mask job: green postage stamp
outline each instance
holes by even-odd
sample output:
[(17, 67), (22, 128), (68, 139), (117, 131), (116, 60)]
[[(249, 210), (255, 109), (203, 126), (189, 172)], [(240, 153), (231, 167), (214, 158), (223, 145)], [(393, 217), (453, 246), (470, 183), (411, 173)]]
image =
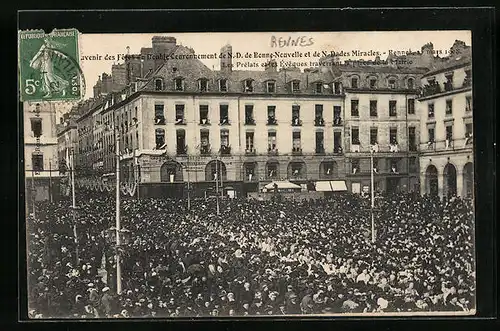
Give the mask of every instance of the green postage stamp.
[(79, 34), (76, 29), (64, 29), (62, 30), (54, 30), (47, 35), (43, 30), (19, 31), (18, 36), (18, 47), (20, 95), (21, 101), (69, 101), (80, 100), (83, 96), (85, 89), (84, 78), (79, 63), (79, 49), (78, 40)]

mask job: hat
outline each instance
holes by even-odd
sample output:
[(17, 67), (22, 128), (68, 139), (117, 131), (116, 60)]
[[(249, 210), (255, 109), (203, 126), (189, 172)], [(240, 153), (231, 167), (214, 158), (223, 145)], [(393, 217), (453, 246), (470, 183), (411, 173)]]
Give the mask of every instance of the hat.
[(102, 292), (106, 292), (110, 290), (110, 288), (108, 287), (104, 287), (102, 290)]

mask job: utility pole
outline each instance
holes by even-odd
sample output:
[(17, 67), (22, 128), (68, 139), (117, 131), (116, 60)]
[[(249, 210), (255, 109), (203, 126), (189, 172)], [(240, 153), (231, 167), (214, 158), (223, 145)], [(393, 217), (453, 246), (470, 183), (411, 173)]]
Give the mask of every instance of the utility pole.
[(191, 206), (190, 197), (190, 165), (189, 163), (190, 157), (188, 154), (187, 163), (187, 199), (187, 206), (188, 212), (190, 209), (190, 204)]
[(121, 294), (122, 287), (121, 278), (121, 274), (120, 255), (119, 251), (120, 243), (120, 138), (118, 130), (115, 129), (116, 147), (116, 194), (116, 222), (115, 227), (116, 235), (115, 233), (116, 239), (115, 255), (116, 261), (116, 293)]
[(218, 156), (216, 156), (216, 175), (215, 179), (216, 189), (216, 201), (217, 215), (220, 215), (219, 196), (218, 181), (219, 167), (218, 160)]
[(73, 227), (73, 232), (76, 251), (76, 260), (78, 266), (79, 264), (79, 251), (78, 242), (77, 231), (76, 210), (76, 204), (75, 187), (74, 170), (75, 172), (74, 161), (74, 149), (72, 146), (71, 151), (71, 171), (70, 169), (71, 174), (71, 178), (72, 200), (72, 205)]
[(375, 233), (374, 210), (374, 181), (373, 154), (373, 150), (372, 148), (370, 153), (371, 173), (371, 243), (375, 243), (376, 238)]

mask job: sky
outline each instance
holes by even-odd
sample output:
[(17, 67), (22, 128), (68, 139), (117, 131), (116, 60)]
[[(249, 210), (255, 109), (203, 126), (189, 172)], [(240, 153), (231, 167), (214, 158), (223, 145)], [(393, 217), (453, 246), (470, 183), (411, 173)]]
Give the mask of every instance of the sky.
[[(444, 53), (439, 56), (445, 56), (444, 51), (449, 49), (456, 39), (464, 41), (467, 45), (471, 45), (471, 31), (399, 31), (395, 32), (303, 32), (215, 33), (180, 33), (130, 34), (80, 34), (80, 64), (85, 75), (86, 87), (85, 99), (93, 96), (92, 88), (101, 73), (111, 73), (111, 64), (116, 63), (123, 63), (123, 60), (116, 60), (117, 54), (125, 54), (127, 45), (132, 55), (140, 52), (141, 47), (151, 47), (151, 40), (153, 36), (171, 36), (177, 38), (177, 44), (193, 48), (197, 54), (204, 54), (219, 53), (222, 46), (230, 44), (234, 53), (239, 52), (243, 54), (247, 52), (271, 53), (276, 51), (290, 53), (298, 50), (304, 54), (310, 51), (311, 57), (292, 60), (303, 62), (318, 60), (319, 56), (313, 57), (315, 51), (330, 51), (351, 53), (349, 57), (341, 57), (340, 60), (351, 59), (374, 59), (374, 56), (353, 56), (353, 49), (364, 52), (375, 51), (381, 52), (380, 58), (384, 61), (390, 51), (419, 51), (422, 45), (432, 41), (435, 50), (440, 50)], [(279, 47), (278, 42), (280, 37), (287, 41), (290, 37), (298, 41), (302, 37), (303, 46), (287, 46)], [(201, 61), (211, 69), (220, 70), (219, 59)], [(268, 60), (264, 59), (241, 59), (242, 62), (262, 63)], [(95, 56), (99, 59), (90, 59), (89, 56)], [(260, 68), (251, 68), (251, 70), (264, 70)]]

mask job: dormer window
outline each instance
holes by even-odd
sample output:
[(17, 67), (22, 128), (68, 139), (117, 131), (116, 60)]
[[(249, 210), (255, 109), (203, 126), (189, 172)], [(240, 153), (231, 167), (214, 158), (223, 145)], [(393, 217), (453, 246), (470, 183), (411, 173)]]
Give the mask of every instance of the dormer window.
[(204, 78), (200, 79), (199, 78), (198, 85), (199, 91), (203, 92), (207, 92), (208, 90), (208, 80)]
[(156, 91), (160, 91), (163, 90), (163, 79), (159, 78), (155, 79), (155, 89)]
[(219, 82), (219, 91), (222, 92), (226, 92), (228, 91), (227, 80), (228, 79), (220, 79)]
[(391, 89), (395, 89), (396, 87), (396, 80), (392, 78), (388, 80), (388, 87)]
[(358, 88), (358, 78), (356, 77), (352, 77), (351, 80), (351, 88)]
[(407, 83), (408, 90), (409, 89), (414, 89), (414, 79), (412, 78), (408, 78)]
[(296, 93), (300, 92), (300, 81), (296, 80), (295, 80), (291, 82), (291, 85), (292, 93)]
[(275, 93), (276, 91), (276, 85), (275, 81), (268, 81), (267, 84), (267, 93)]
[(245, 92), (253, 92), (253, 80), (249, 79), (245, 80), (243, 85), (244, 91)]
[(184, 89), (184, 83), (183, 78), (179, 78), (181, 77), (174, 79), (175, 91), (183, 91)]
[(323, 93), (323, 84), (320, 82), (316, 82), (318, 83), (315, 83), (314, 87), (315, 91), (315, 93)]

